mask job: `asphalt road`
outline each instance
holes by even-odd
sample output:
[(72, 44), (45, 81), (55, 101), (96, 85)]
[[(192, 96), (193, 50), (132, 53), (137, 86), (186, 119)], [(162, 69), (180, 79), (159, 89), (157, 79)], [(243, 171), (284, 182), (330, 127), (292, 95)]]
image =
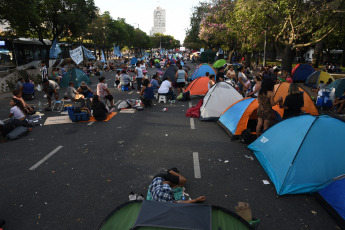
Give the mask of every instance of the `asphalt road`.
[[(18, 140), (0, 144), (0, 219), (7, 220), (6, 230), (37, 229), (54, 229), (92, 230), (97, 229), (106, 216), (119, 205), (127, 201), (130, 191), (145, 195), (153, 175), (172, 167), (177, 167), (187, 179), (186, 190), (193, 198), (204, 194), (207, 198), (206, 203), (221, 206), (234, 211), (238, 201), (249, 202), (254, 217), (261, 220), (259, 229), (286, 230), (309, 229), (316, 230), (337, 229), (336, 224), (313, 197), (306, 195), (294, 195), (277, 197), (273, 183), (265, 185), (262, 180), (270, 180), (258, 161), (242, 142), (231, 141), (225, 131), (215, 122), (203, 122), (194, 118), (194, 129), (190, 118), (185, 117), (186, 110), (192, 105), (196, 105), (199, 99), (193, 99), (189, 102), (178, 102), (174, 104), (156, 104), (151, 108), (131, 114), (119, 113), (108, 122), (76, 123), (35, 127), (29, 135)], [(115, 100), (138, 98), (136, 91), (123, 92), (111, 89)], [(0, 118), (7, 118), (9, 110), (8, 98), (2, 98), (0, 102)], [(201, 178), (195, 178), (193, 155), (198, 155)], [(53, 155), (33, 170), (28, 170), (54, 150), (58, 150)], [(113, 84), (114, 72), (105, 73), (109, 86)], [(44, 117), (59, 116), (57, 112), (46, 112)], [(37, 104), (38, 98), (30, 103)], [(40, 100), (45, 101), (40, 93)], [(93, 84), (98, 83), (94, 77)], [(166, 113), (161, 110), (167, 108)], [(151, 73), (155, 70), (150, 68)]]

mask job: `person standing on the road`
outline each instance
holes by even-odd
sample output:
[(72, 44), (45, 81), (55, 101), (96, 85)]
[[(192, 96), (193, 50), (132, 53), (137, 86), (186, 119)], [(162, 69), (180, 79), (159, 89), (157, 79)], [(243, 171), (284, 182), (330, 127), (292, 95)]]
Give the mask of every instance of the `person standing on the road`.
[(177, 169), (171, 169), (173, 170), (169, 170), (166, 174), (159, 174), (155, 176), (152, 182), (149, 187), (149, 190), (154, 201), (167, 202), (189, 203), (193, 203), (202, 202), (206, 200), (206, 196), (201, 196), (195, 199), (182, 201), (183, 200), (177, 201), (175, 200), (174, 195), (172, 189), (174, 187), (182, 187), (186, 182), (186, 178), (182, 176), (182, 175), (178, 173)]
[(143, 72), (141, 68), (140, 69), (140, 64), (139, 61), (136, 65), (135, 71), (137, 83), (137, 88), (138, 92), (136, 93), (140, 93), (141, 89), (141, 85), (143, 77)]
[(46, 62), (44, 61), (42, 61), (41, 64), (42, 70), (41, 68), (42, 76), (42, 80), (46, 78), (47, 80), (48, 78), (48, 71), (46, 66)]
[(177, 84), (178, 92), (178, 94), (183, 93), (185, 89), (187, 77), (187, 73), (183, 70), (181, 65), (179, 65), (179, 69), (176, 73), (175, 76), (175, 80)]
[(99, 78), (99, 83), (97, 85), (97, 95), (102, 99), (106, 99), (110, 101), (112, 107), (114, 107), (114, 102), (113, 97), (110, 93), (109, 89), (108, 89), (106, 84), (105, 83), (105, 76), (104, 78), (103, 76)]
[(59, 100), (58, 89), (60, 88), (58, 84), (54, 81), (52, 80), (48, 80), (48, 78), (44, 78), (42, 82), (43, 86), (43, 90), (46, 94), (47, 99), (48, 101), (49, 109), (51, 106), (51, 98), (54, 93), (55, 96), (55, 100), (57, 101)]

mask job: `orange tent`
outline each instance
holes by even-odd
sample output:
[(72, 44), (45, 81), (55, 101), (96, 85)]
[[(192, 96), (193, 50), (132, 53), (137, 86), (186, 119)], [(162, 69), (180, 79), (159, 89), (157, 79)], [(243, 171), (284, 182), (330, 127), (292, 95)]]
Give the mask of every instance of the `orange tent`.
[[(259, 105), (257, 99), (253, 98), (245, 98), (238, 101), (233, 104), (224, 111), (218, 120), (218, 124), (226, 130), (231, 137), (240, 136), (244, 129), (250, 129), (252, 134), (256, 134), (257, 114), (257, 110)], [(277, 105), (276, 105), (271, 108), (274, 110), (282, 117), (284, 110)], [(272, 118), (274, 118), (274, 114), (272, 114)]]
[[(301, 109), (308, 113), (312, 115), (319, 115), (319, 114), (310, 96), (309, 95), (303, 88), (299, 87), (299, 89), (302, 93), (303, 91), (304, 103), (304, 107)], [(291, 83), (284, 82), (280, 84), (276, 84), (274, 89), (275, 93), (274, 100), (277, 100), (280, 96), (283, 98), (284, 102), (287, 95), (288, 95), (288, 91), (290, 84)]]
[(204, 96), (208, 91), (208, 86), (209, 78), (207, 77), (198, 77), (189, 84), (185, 91), (185, 92), (190, 91), (190, 95), (193, 96)]

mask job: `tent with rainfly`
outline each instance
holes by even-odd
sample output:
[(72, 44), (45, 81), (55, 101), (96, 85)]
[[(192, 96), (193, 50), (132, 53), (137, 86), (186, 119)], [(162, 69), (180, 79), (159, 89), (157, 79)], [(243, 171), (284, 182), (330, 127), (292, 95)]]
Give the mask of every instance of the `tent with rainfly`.
[(292, 73), (292, 77), (294, 82), (305, 82), (309, 75), (316, 71), (315, 70), (310, 64), (298, 64), (293, 68)]
[(334, 89), (335, 91), (335, 97), (341, 97), (345, 90), (345, 78), (341, 78), (336, 80), (326, 87), (328, 89)]
[[(311, 98), (307, 92), (300, 87), (299, 86), (299, 91), (302, 92), (303, 92), (304, 103), (304, 107), (302, 107), (302, 110), (312, 115), (319, 115), (317, 110)], [(285, 99), (288, 94), (288, 90), (290, 86), (290, 83), (286, 82), (283, 82), (280, 84), (275, 85), (274, 91), (275, 95), (274, 96), (274, 100), (279, 100), (277, 99), (281, 96), (285, 102)]]
[(209, 78), (205, 77), (198, 77), (189, 84), (185, 91), (185, 92), (189, 91), (190, 92), (190, 96), (204, 96), (208, 91), (208, 86)]
[(316, 196), (328, 213), (334, 217), (338, 225), (343, 229), (345, 229), (345, 176), (343, 175), (335, 180), (317, 193), (316, 192)]
[(316, 71), (309, 75), (306, 81), (305, 80), (305, 84), (313, 88), (318, 88), (318, 86), (320, 83), (320, 81), (324, 81), (322, 82), (327, 83), (330, 77), (334, 82), (334, 78), (331, 75), (326, 72), (322, 71)]
[(209, 71), (210, 76), (212, 74), (216, 75), (216, 70), (215, 72), (214, 68), (209, 65), (205, 63), (200, 65), (199, 65), (192, 75), (191, 78), (191, 80), (194, 80), (199, 77), (204, 77), (207, 71), (208, 73)]
[(70, 70), (64, 74), (60, 82), (60, 87), (67, 87), (69, 86), (69, 82), (75, 82), (75, 86), (76, 88), (80, 87), (81, 82), (83, 81), (88, 85), (90, 85), (92, 83), (88, 76), (81, 70), (79, 69), (72, 69)]
[(267, 130), (254, 142), (247, 147), (253, 152), (275, 186), (278, 195), (291, 194), (298, 194), (314, 192), (326, 186), (329, 181), (338, 176), (345, 174), (345, 169), (344, 165), (345, 159), (344, 148), (345, 122), (338, 119), (327, 116), (320, 116), (303, 115), (284, 120), (273, 126)]
[(225, 109), (229, 107), (232, 104), (238, 101), (239, 100), (243, 99), (242, 95), (232, 86), (229, 84), (225, 82), (218, 82), (211, 88), (205, 96), (204, 99), (202, 107), (200, 109), (200, 119), (203, 120), (218, 120), (218, 119)]
[[(226, 109), (219, 118), (218, 123), (231, 137), (235, 137), (240, 136), (245, 129), (249, 129), (253, 135), (256, 134), (257, 114), (257, 110), (259, 105), (257, 99), (253, 98), (245, 98), (238, 101), (233, 104)], [(279, 114), (278, 118), (282, 117), (283, 113), (283, 109), (282, 109), (277, 105), (272, 108), (275, 112), (271, 114), (273, 119)]]
[(103, 222), (99, 228), (101, 230), (149, 229), (161, 230), (184, 229), (188, 230), (203, 229), (212, 230), (227, 229), (246, 230), (255, 229), (251, 225), (238, 215), (226, 209), (220, 207), (202, 204), (188, 204), (168, 202), (146, 201), (134, 201), (128, 202), (116, 208)]

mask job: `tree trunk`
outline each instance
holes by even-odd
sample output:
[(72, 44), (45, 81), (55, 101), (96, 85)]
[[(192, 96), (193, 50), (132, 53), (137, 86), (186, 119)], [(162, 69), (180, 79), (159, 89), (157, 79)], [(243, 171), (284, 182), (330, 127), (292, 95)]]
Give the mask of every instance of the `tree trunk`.
[(286, 72), (291, 73), (292, 69), (293, 53), (292, 47), (291, 46), (287, 46), (283, 49), (282, 62), (282, 69), (288, 71)]
[(345, 43), (343, 43), (343, 51), (341, 59), (341, 61), (340, 65), (344, 67), (345, 65)]
[(231, 63), (231, 59), (234, 52), (234, 50), (230, 50), (229, 52), (228, 59), (228, 63)]
[(251, 53), (245, 53), (245, 65), (246, 67), (250, 67), (251, 63)]
[(321, 52), (322, 54), (322, 49), (323, 43), (322, 45), (322, 40), (318, 42), (317, 42), (314, 50), (314, 54), (312, 56), (312, 65), (315, 69), (318, 68), (320, 62)]

